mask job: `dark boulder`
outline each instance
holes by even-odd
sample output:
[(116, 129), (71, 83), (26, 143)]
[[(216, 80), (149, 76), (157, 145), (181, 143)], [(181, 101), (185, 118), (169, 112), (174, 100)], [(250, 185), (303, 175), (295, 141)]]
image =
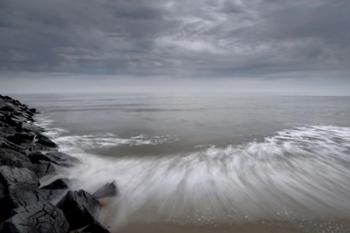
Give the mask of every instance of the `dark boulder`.
[(28, 168), (32, 166), (31, 162), (28, 157), (24, 154), (9, 148), (0, 148), (0, 164), (2, 165), (6, 165), (12, 167), (26, 167)]
[(54, 142), (47, 137), (42, 134), (38, 134), (36, 140), (37, 138), (37, 143), (41, 144), (42, 145), (47, 147), (56, 148), (57, 146)]
[[(6, 196), (7, 189), (4, 184), (3, 185), (0, 181), (0, 203), (2, 199), (3, 201)], [(0, 215), (2, 214), (1, 212)]]
[(67, 154), (60, 152), (56, 151), (52, 151), (45, 154), (45, 155), (49, 160), (49, 161), (53, 163), (61, 166), (65, 166), (68, 167), (73, 165), (79, 161), (75, 158)]
[(14, 210), (22, 206), (29, 206), (41, 202), (49, 202), (52, 204), (56, 204), (65, 193), (65, 190), (37, 190), (17, 189), (10, 189), (6, 194), (4, 199), (1, 202), (2, 214), (7, 217), (11, 216), (15, 214)]
[(91, 223), (85, 227), (84, 227), (81, 229), (73, 231), (72, 233), (110, 233), (110, 231), (99, 223), (100, 222), (94, 222), (92, 223)]
[(32, 124), (30, 123), (26, 123), (26, 122), (22, 124), (22, 130), (26, 132), (32, 132), (36, 134), (39, 134), (43, 132), (43, 128), (40, 127)]
[(30, 162), (37, 163), (41, 161), (50, 161), (45, 154), (39, 151), (36, 151), (29, 153), (28, 156), (28, 158), (32, 161)]
[(9, 189), (14, 189), (18, 188), (23, 189), (34, 189), (38, 188), (39, 184), (39, 180), (35, 173), (27, 168), (21, 168), (5, 166), (0, 166), (0, 182)]
[(2, 137), (0, 137), (0, 148), (6, 148), (11, 149), (15, 151), (20, 152), (20, 153), (25, 152), (25, 147), (18, 145), (15, 144), (9, 141)]
[(4, 104), (0, 107), (0, 111), (7, 112), (13, 112), (18, 111), (14, 105), (10, 103), (6, 103)]
[(16, 128), (5, 123), (1, 121), (0, 122), (0, 137), (4, 137), (4, 138), (8, 136), (10, 136), (16, 133), (17, 131), (17, 129)]
[(37, 109), (35, 108), (31, 108), (28, 110), (32, 113), (37, 113)]
[(41, 178), (45, 176), (52, 175), (56, 173), (56, 169), (55, 165), (48, 161), (42, 161), (44, 160), (40, 161), (39, 161), (33, 164), (33, 168), (32, 169), (36, 174), (39, 178)]
[(71, 156), (61, 152), (56, 151), (52, 151), (52, 152), (43, 153), (39, 152), (30, 153), (28, 156), (33, 163), (37, 163), (40, 161), (46, 161), (62, 166), (71, 166), (78, 161), (77, 160), (77, 159)]
[(66, 189), (70, 186), (68, 186), (69, 180), (65, 178), (61, 178), (57, 179), (52, 182), (51, 183), (41, 187), (41, 189), (49, 189), (53, 190), (60, 189)]
[(2, 122), (10, 126), (12, 126), (16, 128), (21, 128), (22, 126), (22, 122), (18, 121), (14, 116), (13, 114), (7, 114), (5, 115), (1, 118), (1, 120)]
[(2, 230), (1, 228), (0, 233), (67, 233), (68, 231), (69, 225), (62, 211), (53, 205), (47, 202), (39, 202), (32, 205), (24, 207), (21, 207), (15, 210), (16, 214), (10, 218), (5, 221), (2, 225)]
[(57, 205), (62, 210), (66, 217), (70, 225), (71, 229), (76, 229), (81, 228), (90, 224), (91, 223), (96, 221), (96, 213), (99, 207), (99, 202), (90, 194), (83, 190), (77, 191), (69, 191)]
[(114, 181), (111, 182), (106, 184), (101, 187), (95, 191), (92, 195), (97, 199), (108, 197), (116, 196), (118, 193), (118, 191)]
[(30, 170), (26, 168), (19, 168), (15, 167), (1, 166), (0, 169), (0, 181), (1, 185), (0, 186), (2, 190), (0, 192), (1, 193), (0, 197), (1, 215), (4, 216), (11, 216), (13, 208), (19, 205), (14, 204), (13, 200), (17, 200), (17, 198), (13, 198), (13, 193), (17, 192), (22, 193), (26, 190), (31, 191), (29, 190), (34, 190), (38, 188), (39, 182), (38, 177)]
[(24, 144), (22, 143), (28, 144), (32, 144), (34, 140), (35, 136), (35, 134), (31, 133), (15, 133), (14, 135), (8, 136), (5, 138), (9, 141), (15, 144)]
[(63, 190), (30, 190), (17, 189), (13, 190), (10, 190), (7, 197), (8, 203), (11, 203), (13, 207), (11, 208), (16, 208), (22, 206), (27, 206), (38, 202), (47, 201), (56, 204), (60, 198), (64, 195), (65, 191)]

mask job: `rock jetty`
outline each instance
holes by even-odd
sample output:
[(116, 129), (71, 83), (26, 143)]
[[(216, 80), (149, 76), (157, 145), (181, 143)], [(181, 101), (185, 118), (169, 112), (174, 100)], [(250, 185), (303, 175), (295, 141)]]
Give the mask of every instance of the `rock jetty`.
[(54, 177), (58, 166), (74, 166), (78, 161), (73, 157), (58, 151), (58, 147), (54, 142), (44, 135), (44, 129), (35, 125), (33, 116), (37, 113), (37, 109), (31, 108), (10, 97), (0, 95), (0, 233), (106, 233), (110, 231), (98, 221), (98, 213), (101, 206), (99, 199), (109, 196), (117, 195), (117, 190), (114, 182), (106, 184), (92, 194), (82, 190), (70, 190), (69, 180), (64, 178), (57, 179), (48, 184), (41, 184), (45, 177)]

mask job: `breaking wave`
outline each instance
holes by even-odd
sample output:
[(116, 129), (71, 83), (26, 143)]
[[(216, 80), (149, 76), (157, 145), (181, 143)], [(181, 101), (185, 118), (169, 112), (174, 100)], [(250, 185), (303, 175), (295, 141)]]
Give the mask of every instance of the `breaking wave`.
[(153, 145), (153, 146), (165, 143), (169, 143), (178, 140), (169, 136), (155, 136), (151, 137), (143, 135), (139, 135), (128, 138), (121, 138), (113, 133), (80, 135), (69, 135), (69, 131), (64, 129), (51, 127), (54, 121), (45, 116), (37, 117), (37, 125), (42, 127), (46, 129), (44, 134), (49, 137), (53, 139), (60, 147), (61, 151), (73, 153), (79, 151), (103, 148), (107, 148), (125, 145), (130, 146)]
[(86, 149), (84, 150), (103, 148), (114, 147), (124, 145), (132, 146), (149, 145), (156, 145), (166, 143), (169, 139), (165, 136), (161, 136), (149, 137), (142, 135), (135, 136), (128, 138), (118, 138), (115, 134), (111, 133), (96, 135), (83, 135), (67, 136), (63, 136), (56, 138), (56, 142), (69, 152), (70, 151), (77, 148), (78, 144), (80, 149)]
[[(86, 147), (115, 146), (126, 144), (132, 145), (165, 143), (167, 137), (149, 138), (143, 136), (126, 139), (116, 139), (115, 135), (59, 136), (53, 137), (58, 144), (65, 146), (66, 151), (81, 159), (82, 163), (76, 167), (67, 170), (67, 176), (74, 178), (76, 188), (82, 187), (88, 190), (93, 190), (102, 183), (115, 180), (120, 191), (119, 195), (108, 203), (102, 213), (106, 222), (115, 227), (127, 221), (174, 221), (204, 223), (227, 221), (254, 221), (263, 219), (278, 220), (298, 220), (328, 217), (350, 218), (350, 128), (331, 126), (306, 126), (277, 132), (274, 136), (267, 137), (261, 142), (253, 142), (243, 145), (230, 145), (220, 148), (214, 146), (191, 153), (165, 155), (160, 157), (104, 158), (85, 152)], [(68, 148), (67, 141), (71, 144)]]

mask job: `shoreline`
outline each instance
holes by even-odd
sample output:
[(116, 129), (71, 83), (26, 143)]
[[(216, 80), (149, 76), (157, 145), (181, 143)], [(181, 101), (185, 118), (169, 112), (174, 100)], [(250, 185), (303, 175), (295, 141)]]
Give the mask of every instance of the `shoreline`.
[[(70, 180), (63, 178), (54, 179), (59, 167), (70, 167), (80, 162), (75, 157), (60, 152), (57, 144), (44, 135), (45, 129), (36, 125), (33, 117), (38, 111), (10, 97), (0, 95), (0, 204), (1, 208), (0, 215), (0, 233), (24, 233), (28, 232), (47, 233), (55, 232), (60, 233), (72, 232), (89, 233), (99, 232), (106, 233), (110, 231), (98, 221), (98, 214), (101, 207), (99, 199), (117, 195), (117, 190), (114, 183), (106, 183), (92, 194), (84, 190), (70, 190)], [(50, 183), (42, 182), (51, 179)]]
[[(141, 156), (129, 157), (120, 157), (118, 152), (115, 157), (105, 157), (105, 151), (94, 144), (94, 140), (103, 143), (104, 128), (95, 134), (88, 134), (89, 127), (84, 124), (78, 125), (84, 129), (81, 133), (79, 127), (74, 128), (77, 122), (70, 119), (71, 113), (68, 108), (67, 120), (62, 122), (62, 116), (51, 115), (51, 110), (58, 107), (49, 108), (30, 99), (22, 99), (34, 106), (41, 106), (43, 115), (11, 98), (0, 96), (0, 216), (0, 233), (10, 232), (91, 232), (171, 232), (175, 233), (184, 232), (274, 232), (278, 233), (317, 232), (329, 229), (344, 229), (338, 233), (347, 232), (350, 228), (348, 206), (348, 170), (340, 159), (348, 156), (343, 149), (348, 147), (350, 128), (333, 125), (313, 125), (274, 132), (263, 141), (253, 142), (249, 144), (207, 148), (197, 148), (192, 152), (150, 157)], [(38, 180), (37, 184), (27, 185), (30, 179), (21, 181), (16, 177), (18, 185), (10, 186), (9, 179), (16, 172), (24, 170), (28, 174), (34, 174), (34, 180)], [(65, 197), (70, 201), (87, 201), (83, 210), (73, 216), (68, 215), (76, 208), (72, 202), (63, 207), (61, 200)], [(50, 228), (43, 230), (44, 225), (36, 226), (37, 219), (27, 219), (28, 216), (37, 216), (42, 213)], [(97, 197), (95, 192), (101, 185), (106, 184), (99, 194), (115, 197), (105, 198)], [(240, 186), (235, 178), (238, 173), (247, 184)], [(61, 215), (65, 221), (51, 219), (50, 213)], [(286, 190), (287, 180), (280, 180), (287, 175), (293, 182)], [(97, 152), (88, 150), (84, 143), (93, 145)], [(117, 140), (121, 137), (113, 133), (114, 128), (107, 132), (112, 132), (112, 140)], [(330, 199), (325, 189), (333, 190), (334, 198)], [(87, 219), (84, 223), (80, 222), (82, 211)], [(99, 198), (102, 207), (98, 217), (98, 208), (89, 206), (99, 206)], [(308, 151), (304, 157), (294, 151)], [(34, 214), (18, 213), (21, 208)], [(113, 180), (118, 184), (118, 191), (113, 183), (107, 183)], [(18, 225), (17, 218), (26, 220)], [(79, 140), (89, 135), (89, 141)], [(248, 164), (253, 164), (256, 170), (251, 170)], [(76, 224), (82, 226), (83, 230), (70, 230), (79, 228)], [(321, 166), (323, 161), (330, 162), (325, 166)], [(252, 195), (241, 199), (245, 193)], [(65, 220), (70, 226), (66, 231)], [(47, 205), (44, 210), (40, 209), (43, 204)], [(269, 169), (265, 169), (264, 164), (270, 165)], [(300, 192), (285, 192), (294, 189)], [(31, 228), (22, 228), (23, 223)], [(40, 206), (35, 209), (31, 209), (33, 205)], [(325, 169), (330, 172), (320, 174)], [(341, 151), (334, 155), (334, 150)], [(317, 153), (323, 148), (323, 153)], [(293, 202), (290, 198), (297, 198)], [(254, 183), (258, 179), (260, 183)]]

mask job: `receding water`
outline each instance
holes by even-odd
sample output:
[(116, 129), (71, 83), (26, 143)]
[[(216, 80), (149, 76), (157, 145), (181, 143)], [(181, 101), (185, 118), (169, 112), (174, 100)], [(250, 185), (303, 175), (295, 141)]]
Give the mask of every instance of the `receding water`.
[(74, 179), (74, 188), (84, 188), (91, 191), (105, 182), (115, 180), (121, 193), (116, 197), (106, 201), (100, 217), (116, 232), (313, 232), (345, 233), (350, 231), (350, 97), (216, 96), (172, 96), (117, 94), (99, 95), (29, 95), (19, 97), (25, 102), (40, 109), (42, 113), (38, 117), (38, 122), (48, 128), (48, 134), (61, 146), (61, 150), (78, 157), (82, 162), (79, 166), (63, 171), (64, 175)]

